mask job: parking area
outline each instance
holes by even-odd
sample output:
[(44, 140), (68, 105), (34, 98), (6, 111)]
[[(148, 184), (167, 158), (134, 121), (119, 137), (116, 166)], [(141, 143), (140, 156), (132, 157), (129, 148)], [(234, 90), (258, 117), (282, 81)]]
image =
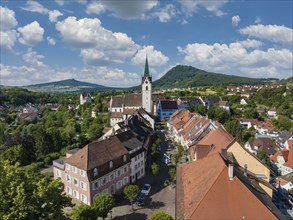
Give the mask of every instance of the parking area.
[[(146, 197), (144, 206), (140, 207), (134, 203), (134, 212), (132, 212), (131, 206), (128, 200), (124, 199), (118, 201), (116, 205), (112, 211), (112, 216), (108, 215), (107, 220), (113, 219), (118, 220), (140, 220), (149, 219), (151, 215), (155, 212), (159, 210), (164, 212), (170, 215), (175, 219), (175, 187), (170, 185), (166, 186), (164, 184), (165, 180), (169, 179), (169, 175), (168, 172), (170, 168), (175, 166), (171, 164), (167, 164), (162, 161), (160, 158), (157, 162), (159, 163), (160, 169), (159, 174), (154, 178), (151, 173), (150, 166), (146, 167), (146, 176), (141, 180), (137, 182), (141, 189), (144, 184), (151, 184), (151, 189), (147, 197)], [(171, 154), (175, 149), (168, 149), (170, 143), (165, 140), (163, 131), (158, 133), (162, 141), (160, 145), (161, 147), (161, 155), (167, 152)]]

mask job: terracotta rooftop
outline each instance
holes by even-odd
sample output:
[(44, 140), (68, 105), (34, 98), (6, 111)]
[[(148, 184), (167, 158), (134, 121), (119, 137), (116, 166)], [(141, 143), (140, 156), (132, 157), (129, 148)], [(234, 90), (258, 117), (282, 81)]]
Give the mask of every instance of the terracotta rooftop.
[(122, 112), (111, 112), (111, 118), (123, 118), (123, 116)]
[(255, 176), (252, 181), (249, 176), (244, 176), (243, 171), (238, 169), (238, 167), (234, 164), (233, 173), (233, 179), (230, 181), (228, 174), (228, 166), (223, 158), (218, 154), (214, 154), (212, 155), (191, 163), (186, 164), (177, 168), (176, 206), (176, 219), (180, 220), (195, 219), (279, 219), (283, 219), (284, 217), (274, 204), (271, 202), (271, 198), (262, 189), (258, 184), (257, 178)]
[(273, 155), (276, 151), (273, 144), (272, 139), (268, 138), (258, 138), (256, 139), (250, 143), (251, 147), (254, 148), (255, 146), (258, 147), (258, 150), (263, 151), (270, 155)]
[(286, 163), (287, 159), (288, 161), (289, 150), (284, 149), (284, 150), (276, 152), (275, 154), (270, 157), (270, 159), (274, 162), (278, 162), (277, 158), (279, 157), (277, 156), (283, 156), (283, 157)]
[(125, 148), (121, 142), (116, 136), (113, 136), (108, 139), (91, 143), (87, 145), (74, 154), (69, 158), (65, 162), (77, 167), (78, 168), (85, 170), (90, 170), (96, 167), (98, 167), (110, 161), (113, 161), (121, 157), (122, 159), (123, 155), (128, 155), (128, 151)]
[(288, 157), (285, 163), (283, 164), (288, 167), (293, 168), (293, 149), (290, 149), (289, 152)]

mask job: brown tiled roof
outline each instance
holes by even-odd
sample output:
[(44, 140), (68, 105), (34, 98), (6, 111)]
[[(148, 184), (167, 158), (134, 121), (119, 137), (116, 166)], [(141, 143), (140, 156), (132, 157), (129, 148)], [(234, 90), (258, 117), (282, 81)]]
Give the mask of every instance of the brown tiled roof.
[(276, 152), (273, 156), (270, 157), (270, 159), (274, 162), (278, 162), (277, 160), (278, 156), (283, 156), (284, 160), (286, 161), (288, 160), (289, 150), (284, 149), (284, 150)]
[(156, 104), (160, 101), (158, 100), (164, 100), (168, 98), (164, 95), (166, 94), (158, 93), (160, 94), (152, 94), (153, 103), (154, 101)]
[(184, 111), (186, 112), (182, 112), (182, 114), (180, 114), (176, 117), (174, 117), (173, 122), (173, 127), (177, 130), (178, 130), (184, 126), (196, 113), (192, 113), (188, 111)]
[(160, 100), (161, 106), (161, 108), (165, 110), (166, 109), (178, 109), (177, 102), (173, 100)]
[(272, 140), (269, 138), (258, 138), (254, 140), (251, 144), (252, 147), (257, 146), (258, 148), (258, 150), (263, 151), (270, 155), (272, 155), (277, 151), (274, 148), (274, 146)]
[(123, 114), (126, 115), (131, 115), (138, 109), (124, 109)]
[(112, 98), (111, 102), (112, 100), (112, 107), (122, 107), (123, 101), (123, 96), (121, 95), (116, 95), (118, 96), (114, 96), (110, 97)]
[(242, 118), (241, 120), (240, 118), (240, 121), (245, 122), (250, 122), (252, 124), (257, 125), (259, 123), (258, 119), (246, 119)]
[(111, 112), (111, 118), (123, 118), (123, 116), (122, 112)]
[(290, 149), (288, 155), (288, 157), (285, 163), (283, 164), (288, 167), (293, 168), (293, 149)]
[(127, 106), (138, 106), (136, 107), (142, 106), (142, 94), (140, 93), (134, 93), (130, 94), (125, 94), (124, 97), (124, 105)]
[[(91, 143), (87, 145), (80, 150), (72, 156), (66, 160), (66, 163), (68, 163), (81, 169), (86, 170), (90, 170), (94, 168), (98, 167), (110, 161), (114, 161), (120, 158), (124, 155), (128, 155), (128, 152), (120, 141), (116, 136), (113, 136), (108, 139)], [(112, 163), (115, 165), (115, 162)]]
[(289, 140), (288, 141), (288, 146), (290, 150), (293, 150), (293, 139)]
[(27, 119), (31, 118), (38, 117), (38, 113), (36, 112), (30, 112), (28, 113), (22, 113), (18, 116), (22, 119)]
[(228, 106), (228, 101), (219, 101), (219, 106)]
[(176, 206), (176, 219), (180, 220), (189, 219), (261, 219), (282, 219), (284, 217), (277, 208), (271, 201), (271, 199), (262, 189), (258, 184), (257, 179), (251, 180), (243, 175), (243, 172), (239, 170), (237, 166), (234, 166), (234, 175), (233, 180), (230, 180), (228, 176), (228, 168), (222, 157), (217, 153), (194, 162), (186, 164), (177, 168)]
[(211, 131), (201, 140), (194, 146), (193, 147), (195, 150), (196, 152), (196, 147), (197, 149), (198, 145), (202, 147), (205, 146), (208, 148), (208, 153), (205, 155), (197, 155), (197, 159), (203, 158), (200, 156), (205, 156), (210, 155), (216, 153), (220, 153), (223, 148), (226, 148), (233, 143), (235, 139), (226, 131), (221, 127), (220, 127), (215, 130)]

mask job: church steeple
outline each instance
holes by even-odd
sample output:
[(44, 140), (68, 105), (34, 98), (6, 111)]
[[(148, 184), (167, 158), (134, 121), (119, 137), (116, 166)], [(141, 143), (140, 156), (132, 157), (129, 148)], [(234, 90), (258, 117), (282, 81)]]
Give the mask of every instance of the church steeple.
[(146, 56), (145, 68), (144, 73), (144, 77), (150, 77), (149, 69), (148, 64), (148, 60)]

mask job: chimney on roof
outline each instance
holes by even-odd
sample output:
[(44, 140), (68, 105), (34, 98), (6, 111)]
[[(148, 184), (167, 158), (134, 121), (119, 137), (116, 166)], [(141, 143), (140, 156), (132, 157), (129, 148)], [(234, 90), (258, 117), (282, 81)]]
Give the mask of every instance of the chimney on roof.
[(222, 148), (221, 150), (221, 154), (226, 160), (227, 158), (227, 149), (226, 148)]
[(228, 168), (228, 172), (229, 180), (233, 180), (233, 175), (234, 177), (233, 170), (234, 168), (232, 163), (229, 163)]
[(244, 176), (248, 177), (247, 176), (247, 167), (248, 167), (246, 163), (244, 166)]

